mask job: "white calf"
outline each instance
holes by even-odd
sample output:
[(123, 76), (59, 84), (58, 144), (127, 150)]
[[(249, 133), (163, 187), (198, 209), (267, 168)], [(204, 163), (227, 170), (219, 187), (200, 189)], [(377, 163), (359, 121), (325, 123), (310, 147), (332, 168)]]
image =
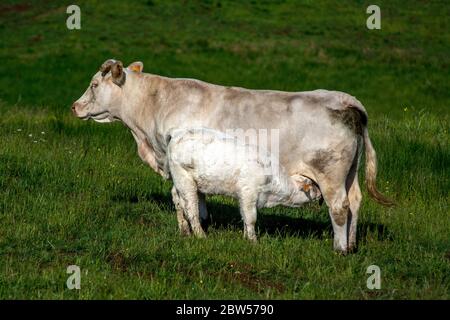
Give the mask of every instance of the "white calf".
[(215, 130), (204, 128), (172, 129), (167, 136), (167, 158), (165, 172), (169, 172), (174, 184), (172, 191), (173, 200), (177, 209), (178, 220), (181, 233), (189, 235), (191, 229), (196, 236), (204, 237), (205, 233), (201, 227), (199, 217), (199, 198), (207, 194), (218, 194), (230, 196), (238, 199), (240, 206), (240, 210), (244, 223), (244, 235), (252, 241), (256, 241), (255, 226), (258, 208), (280, 205), (296, 207), (321, 197), (321, 192), (314, 182), (308, 178), (300, 175), (289, 176), (268, 151), (258, 150), (257, 146), (243, 143), (236, 138)]

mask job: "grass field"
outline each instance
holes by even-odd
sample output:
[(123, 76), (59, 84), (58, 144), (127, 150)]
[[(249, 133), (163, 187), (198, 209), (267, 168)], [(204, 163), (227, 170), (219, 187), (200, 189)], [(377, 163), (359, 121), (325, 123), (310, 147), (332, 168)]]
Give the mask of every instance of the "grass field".
[[(76, 1), (81, 9), (81, 30), (68, 30), (65, 26), (67, 1), (1, 1), (0, 10), (0, 299), (107, 299), (126, 298), (171, 299), (450, 299), (450, 237), (449, 200), (450, 152), (449, 129), (450, 7), (446, 1), (378, 1), (382, 15), (382, 30), (367, 30), (366, 25), (368, 1), (350, 1), (335, 3), (331, 1), (122, 1)], [(234, 200), (216, 196), (207, 198), (212, 220), (208, 239), (180, 238), (170, 195), (170, 185), (140, 161), (133, 138), (123, 125), (116, 123), (108, 125), (80, 121), (71, 115), (70, 106), (85, 90), (91, 77), (105, 60), (114, 57), (127, 64), (136, 60), (144, 61), (144, 71), (174, 77), (190, 77), (225, 85), (298, 91), (322, 88), (349, 92), (363, 102), (369, 113), (369, 131), (379, 158), (379, 189), (397, 201), (397, 207), (387, 209), (371, 201), (365, 190), (358, 229), (359, 248), (356, 253), (343, 257), (332, 252), (332, 231), (326, 207), (315, 204), (298, 210), (279, 207), (260, 211), (258, 223), (259, 243), (254, 246), (243, 239), (239, 212)], [(81, 290), (68, 290), (66, 268), (74, 263), (82, 268)], [(368, 290), (366, 268), (375, 264), (381, 268), (381, 290)]]

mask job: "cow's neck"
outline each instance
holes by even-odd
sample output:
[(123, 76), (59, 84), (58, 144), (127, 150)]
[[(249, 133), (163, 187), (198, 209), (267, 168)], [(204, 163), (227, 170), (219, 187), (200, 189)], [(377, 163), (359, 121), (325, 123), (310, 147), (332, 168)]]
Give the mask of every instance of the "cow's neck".
[(162, 174), (160, 162), (164, 152), (158, 149), (158, 144), (155, 140), (157, 136), (157, 129), (155, 125), (155, 119), (163, 106), (159, 102), (158, 95), (164, 94), (160, 89), (160, 81), (157, 76), (149, 75), (143, 75), (134, 81), (128, 88), (127, 95), (121, 108), (121, 114), (117, 116), (130, 130), (136, 142), (138, 149), (138, 153), (141, 159), (145, 162), (154, 170)]

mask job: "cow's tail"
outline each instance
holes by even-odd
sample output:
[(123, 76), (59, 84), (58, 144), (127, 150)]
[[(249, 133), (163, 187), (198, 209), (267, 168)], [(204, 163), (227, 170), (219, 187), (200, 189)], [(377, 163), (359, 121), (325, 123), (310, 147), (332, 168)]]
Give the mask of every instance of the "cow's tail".
[(377, 159), (375, 150), (372, 144), (370, 139), (367, 125), (368, 121), (368, 116), (366, 111), (364, 107), (356, 98), (352, 97), (349, 99), (347, 95), (345, 100), (347, 106), (358, 111), (360, 115), (360, 124), (364, 143), (366, 168), (365, 174), (366, 182), (367, 189), (370, 196), (377, 202), (385, 206), (394, 206), (394, 201), (388, 198), (378, 191), (376, 186), (377, 166)]
[(385, 196), (378, 190), (376, 186), (377, 166), (377, 159), (375, 150), (371, 142), (367, 126), (367, 113), (361, 115), (363, 118), (361, 122), (362, 128), (362, 133), (364, 142), (365, 156), (365, 173), (366, 185), (369, 195), (377, 202), (385, 206), (393, 206), (394, 202), (390, 199)]

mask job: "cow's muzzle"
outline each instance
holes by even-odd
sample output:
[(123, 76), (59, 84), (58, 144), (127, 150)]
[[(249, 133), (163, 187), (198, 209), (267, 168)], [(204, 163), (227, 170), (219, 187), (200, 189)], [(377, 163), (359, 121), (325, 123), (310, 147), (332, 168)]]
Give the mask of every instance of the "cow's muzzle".
[(72, 105), (71, 110), (74, 116), (75, 115), (77, 117), (81, 117), (80, 114), (80, 113), (86, 106), (86, 104), (78, 102), (74, 102)]
[(80, 105), (78, 104), (80, 103), (74, 102), (72, 105), (71, 109), (73, 114), (76, 116), (77, 116), (76, 108)]

